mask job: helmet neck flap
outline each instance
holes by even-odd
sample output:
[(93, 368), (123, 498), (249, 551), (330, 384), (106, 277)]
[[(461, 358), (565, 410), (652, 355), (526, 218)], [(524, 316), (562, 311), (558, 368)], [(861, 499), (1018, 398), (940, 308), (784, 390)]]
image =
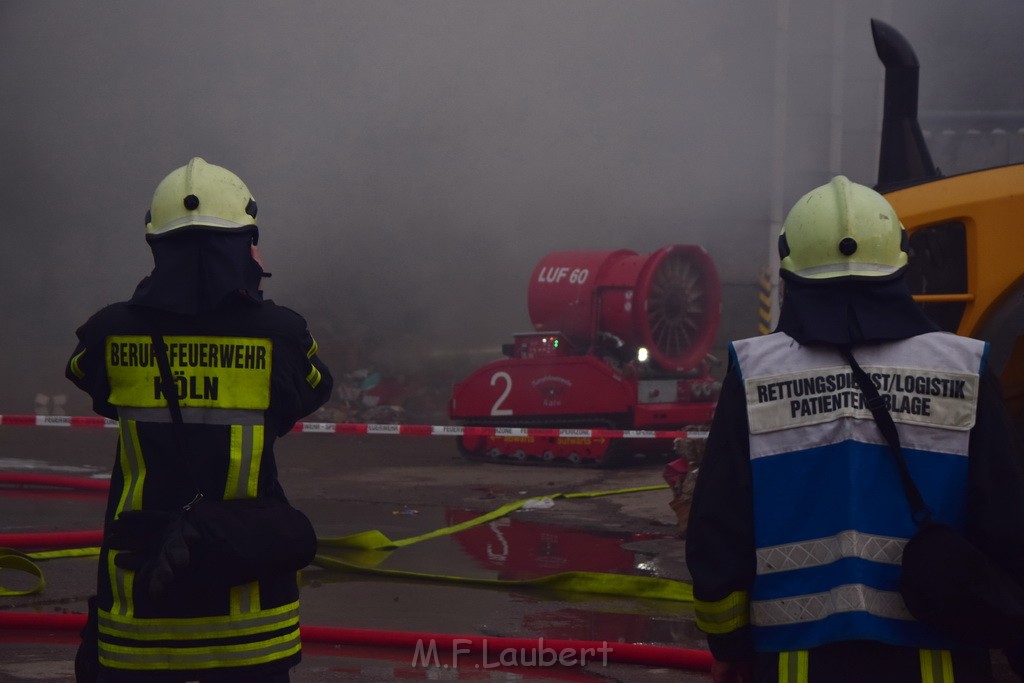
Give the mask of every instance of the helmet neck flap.
[(212, 311), (233, 301), (240, 303), (256, 303), (262, 300), (262, 292), (258, 289), (264, 271), (251, 256), (251, 235), (217, 232), (196, 231), (178, 235), (172, 238), (150, 241), (155, 266), (151, 274), (140, 282), (129, 303), (179, 314), (193, 315)]
[(777, 331), (786, 333), (801, 344), (825, 344), (840, 345), (892, 341), (940, 330), (924, 313), (915, 301), (902, 277), (870, 281), (831, 280), (811, 283), (794, 278), (786, 278)]

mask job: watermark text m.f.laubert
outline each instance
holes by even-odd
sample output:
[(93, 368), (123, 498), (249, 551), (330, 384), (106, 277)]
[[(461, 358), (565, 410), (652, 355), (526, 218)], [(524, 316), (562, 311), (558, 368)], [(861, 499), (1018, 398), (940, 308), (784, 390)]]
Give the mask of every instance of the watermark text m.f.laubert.
[(418, 639), (415, 645), (411, 666), (427, 668), (459, 668), (459, 659), (471, 658), (473, 668), (490, 669), (500, 667), (582, 667), (590, 663), (597, 663), (607, 667), (608, 656), (614, 649), (605, 642), (589, 646), (551, 647), (541, 636), (535, 644), (521, 645), (509, 645), (504, 642), (493, 648), (486, 638), (477, 640), (466, 638), (454, 638), (439, 647), (437, 639)]

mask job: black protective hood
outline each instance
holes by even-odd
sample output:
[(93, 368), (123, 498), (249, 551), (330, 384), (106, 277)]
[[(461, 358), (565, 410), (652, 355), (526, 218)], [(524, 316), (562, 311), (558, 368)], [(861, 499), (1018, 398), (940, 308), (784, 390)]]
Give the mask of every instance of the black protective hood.
[(839, 280), (831, 282), (807, 282), (790, 278), (785, 279), (780, 317), (776, 330), (788, 334), (801, 344), (817, 344), (847, 345), (903, 339), (939, 330), (914, 301), (902, 277), (884, 281), (853, 280)]
[(155, 266), (151, 274), (140, 282), (129, 303), (175, 313), (193, 315), (214, 310), (231, 299), (256, 303), (263, 300), (259, 285), (264, 271), (252, 258), (250, 249), (252, 237), (250, 233), (238, 234), (196, 230), (151, 241), (150, 246), (153, 254)]

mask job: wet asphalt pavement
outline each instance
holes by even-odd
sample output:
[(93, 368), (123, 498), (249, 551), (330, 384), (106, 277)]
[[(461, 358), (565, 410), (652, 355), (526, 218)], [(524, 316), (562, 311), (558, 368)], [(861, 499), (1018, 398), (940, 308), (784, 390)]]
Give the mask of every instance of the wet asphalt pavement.
[[(443, 665), (454, 653), (439, 650), (441, 666), (422, 666), (412, 646), (388, 647), (306, 644), (304, 660), (292, 673), (293, 682), (350, 680), (553, 681), (707, 681), (706, 673), (650, 665), (604, 662), (596, 652), (585, 666), (541, 666), (513, 652), (502, 652), (501, 638), (515, 638), (649, 644), (698, 649), (706, 647), (694, 624), (691, 604), (674, 601), (559, 593), (521, 586), (476, 586), (456, 580), (386, 576), (315, 567), (302, 572), (302, 620), (304, 625), (423, 634), (479, 636), (495, 639), (488, 657), (460, 655), (458, 668)], [(514, 501), (553, 494), (614, 490), (661, 485), (661, 461), (615, 470), (531, 467), (469, 462), (458, 456), (452, 437), (357, 436), (294, 433), (277, 443), (280, 478), (292, 502), (309, 514), (321, 539), (377, 530), (393, 540), (413, 537), (471, 519)], [(461, 532), (361, 558), (376, 568), (447, 577), (520, 580), (575, 570), (688, 580), (669, 492), (665, 489), (592, 498), (557, 499), (548, 507), (521, 510)], [(107, 475), (117, 436), (113, 429), (0, 426), (0, 472), (30, 472), (90, 477)], [(105, 497), (101, 494), (9, 489), (0, 491), (0, 534), (99, 529)], [(76, 634), (55, 634), (56, 642), (38, 643), (40, 635), (0, 630), (0, 681), (71, 681)], [(0, 598), (0, 611), (83, 613), (95, 580), (95, 558), (42, 561), (46, 585), (39, 595)], [(0, 569), (0, 585), (17, 589), (31, 584), (29, 576)]]

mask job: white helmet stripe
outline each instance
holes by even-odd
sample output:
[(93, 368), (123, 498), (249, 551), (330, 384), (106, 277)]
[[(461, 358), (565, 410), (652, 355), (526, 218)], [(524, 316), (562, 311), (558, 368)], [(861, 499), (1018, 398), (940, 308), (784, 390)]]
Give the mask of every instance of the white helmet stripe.
[(251, 224), (244, 225), (240, 223), (223, 219), (215, 216), (201, 215), (200, 214), (187, 216), (173, 220), (151, 230), (150, 235), (158, 235), (187, 226), (202, 226), (233, 229), (247, 227), (251, 227)]
[(869, 272), (873, 274), (891, 274), (900, 270), (902, 266), (895, 266), (884, 264), (856, 262), (840, 262), (792, 271), (795, 275), (806, 277), (829, 273), (846, 273)]

